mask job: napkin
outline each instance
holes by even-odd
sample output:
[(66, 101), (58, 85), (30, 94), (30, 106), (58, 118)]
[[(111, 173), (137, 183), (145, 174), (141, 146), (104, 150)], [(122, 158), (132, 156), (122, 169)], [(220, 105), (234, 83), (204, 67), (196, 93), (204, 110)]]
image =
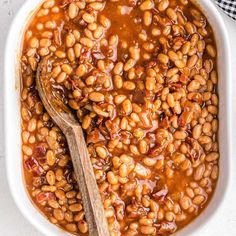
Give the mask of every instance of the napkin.
[(217, 5), (229, 16), (235, 20), (236, 20), (236, 0), (214, 0)]

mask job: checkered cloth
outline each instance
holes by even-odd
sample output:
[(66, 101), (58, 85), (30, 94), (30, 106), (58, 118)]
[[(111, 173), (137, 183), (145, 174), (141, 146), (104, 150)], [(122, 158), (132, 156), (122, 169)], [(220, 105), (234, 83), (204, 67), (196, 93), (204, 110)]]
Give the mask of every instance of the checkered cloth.
[(214, 0), (219, 7), (229, 16), (235, 20), (236, 20), (236, 0)]

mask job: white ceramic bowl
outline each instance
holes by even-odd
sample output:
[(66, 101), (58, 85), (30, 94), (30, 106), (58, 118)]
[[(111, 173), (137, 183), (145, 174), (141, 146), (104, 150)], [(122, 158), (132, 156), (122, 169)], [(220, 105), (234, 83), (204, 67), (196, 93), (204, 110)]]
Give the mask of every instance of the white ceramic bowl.
[[(29, 198), (26, 191), (23, 180), (22, 159), (21, 154), (20, 121), (20, 89), (19, 66), (19, 51), (21, 46), (23, 31), (30, 16), (37, 7), (41, 0), (27, 0), (23, 5), (16, 16), (10, 28), (6, 45), (5, 60), (4, 96), (5, 102), (5, 108), (4, 112), (5, 118), (5, 142), (6, 164), (9, 185), (13, 196), (17, 205), (25, 217), (39, 230), (46, 235), (53, 236), (61, 236), (70, 235), (49, 222), (45, 217), (40, 214), (38, 210), (34, 207)], [(207, 208), (197, 219), (188, 226), (175, 235), (184, 236), (189, 235), (193, 236), (204, 235), (208, 236), (211, 230), (207, 228), (207, 221), (214, 221), (214, 215), (217, 214), (217, 207), (224, 202), (224, 195), (228, 189), (230, 171), (229, 167), (230, 163), (230, 137), (229, 133), (230, 123), (230, 89), (229, 46), (227, 33), (225, 29), (224, 23), (218, 11), (213, 3), (208, 0), (198, 0), (197, 2), (203, 10), (213, 28), (215, 35), (217, 44), (218, 52), (219, 91), (220, 103), (219, 117), (220, 121), (219, 136), (220, 151), (221, 155), (220, 162), (220, 174), (216, 190), (213, 198)]]

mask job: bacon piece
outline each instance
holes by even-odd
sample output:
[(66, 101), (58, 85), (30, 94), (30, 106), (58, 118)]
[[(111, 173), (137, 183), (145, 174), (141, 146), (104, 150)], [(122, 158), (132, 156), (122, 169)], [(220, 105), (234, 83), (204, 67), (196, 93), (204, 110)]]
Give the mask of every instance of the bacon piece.
[(156, 157), (160, 155), (160, 154), (163, 150), (163, 147), (158, 144), (157, 145), (149, 150), (148, 155), (148, 156), (152, 157)]
[(193, 103), (188, 101), (185, 105), (184, 108), (184, 110), (180, 116), (178, 120), (178, 125), (182, 127), (186, 126), (189, 122), (190, 123), (193, 117), (194, 108), (194, 104)]
[(176, 231), (177, 227), (175, 223), (173, 222), (162, 222), (159, 230), (158, 231), (158, 236), (159, 234), (164, 235), (166, 235), (168, 233), (174, 233)]
[(40, 203), (44, 201), (54, 199), (54, 194), (51, 192), (42, 192), (44, 193), (40, 193), (36, 196), (36, 200), (39, 204)]
[(40, 145), (39, 145), (35, 147), (34, 150), (34, 154), (36, 158), (40, 158), (45, 157), (46, 153), (46, 148), (44, 146)]
[(179, 79), (180, 82), (184, 84), (187, 84), (188, 80), (189, 82), (189, 77), (183, 74), (182, 73)]
[(164, 201), (168, 193), (168, 189), (163, 189), (157, 192), (152, 195), (154, 199), (160, 201)]
[(36, 173), (38, 175), (42, 175), (44, 172), (44, 170), (40, 165), (37, 160), (33, 157), (29, 157), (26, 161), (25, 159), (24, 165), (25, 163), (25, 167), (28, 171)]
[(87, 144), (91, 143), (95, 143), (103, 141), (105, 141), (105, 137), (102, 135), (98, 129), (95, 129), (89, 133), (87, 137)]
[(105, 122), (106, 127), (110, 134), (111, 140), (112, 140), (116, 139), (120, 137), (119, 134), (120, 129), (118, 124), (114, 122), (113, 122), (110, 120), (109, 120)]

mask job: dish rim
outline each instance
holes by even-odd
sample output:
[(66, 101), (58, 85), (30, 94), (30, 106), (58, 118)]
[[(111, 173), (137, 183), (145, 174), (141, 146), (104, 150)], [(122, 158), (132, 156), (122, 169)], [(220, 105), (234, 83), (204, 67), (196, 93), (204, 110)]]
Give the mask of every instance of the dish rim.
[[(12, 41), (20, 43), (22, 39), (22, 33), (31, 15), (37, 8), (40, 3), (45, 0), (27, 0), (18, 11), (13, 20), (9, 29), (5, 47), (4, 66), (4, 79), (3, 83), (4, 91), (4, 121), (5, 149), (6, 165), (8, 184), (10, 188), (11, 194), (17, 206), (28, 221), (36, 228), (46, 235), (71, 235), (71, 234), (61, 230), (61, 229), (49, 222), (38, 209), (36, 209), (27, 193), (26, 192), (29, 201), (27, 204), (31, 203), (31, 212), (26, 206), (26, 204), (22, 204), (15, 188), (16, 184), (14, 179), (14, 174), (12, 174), (11, 165), (16, 158), (11, 157), (12, 150), (11, 139), (12, 138), (7, 131), (11, 125), (11, 116), (13, 112), (9, 106), (8, 101), (9, 97), (13, 98), (16, 94), (12, 95), (12, 89), (6, 79), (19, 77), (17, 75), (18, 68), (15, 63), (19, 57), (18, 52), (12, 49), (10, 44)], [(231, 153), (231, 139), (230, 135), (231, 119), (231, 110), (230, 112), (231, 103), (230, 99), (231, 95), (231, 89), (230, 91), (231, 83), (230, 72), (231, 70), (229, 52), (229, 39), (224, 22), (217, 8), (212, 1), (198, 0), (197, 4), (201, 6), (205, 14), (211, 12), (211, 16), (216, 22), (214, 25), (218, 24), (218, 30), (223, 35), (224, 41), (221, 42), (224, 49), (224, 67), (226, 65), (224, 82), (226, 82), (226, 90), (228, 94), (224, 100), (226, 101), (225, 107), (227, 115), (226, 134), (228, 154), (225, 158), (228, 158), (228, 168), (230, 171)], [(213, 199), (211, 201), (204, 211), (188, 226), (176, 233), (178, 235), (183, 233), (199, 222), (198, 218), (200, 218), (207, 210), (212, 203)], [(229, 171), (227, 178), (227, 185), (221, 198), (225, 195), (228, 190), (227, 186), (228, 186), (230, 181), (230, 176), (231, 172)], [(17, 35), (18, 39), (15, 39), (15, 27), (20, 24), (24, 26), (22, 27)], [(19, 92), (20, 88), (14, 88), (16, 93), (18, 94), (18, 105), (17, 110), (19, 115), (20, 105)], [(21, 23), (20, 16), (24, 15), (24, 12), (28, 12), (28, 16), (24, 17), (24, 23)], [(216, 214), (217, 210), (216, 208), (213, 213), (207, 216), (207, 220), (212, 219), (214, 214)], [(204, 225), (199, 225), (195, 230), (196, 234)], [(41, 217), (34, 217), (35, 211)], [(214, 192), (218, 192), (219, 182)], [(20, 162), (22, 168), (22, 159), (20, 159)], [(21, 176), (23, 177), (22, 169), (21, 167)], [(23, 191), (27, 192), (26, 188), (24, 187)], [(213, 23), (209, 20), (212, 27), (213, 27)], [(16, 131), (19, 133), (21, 127)], [(43, 217), (44, 220), (38, 220)], [(220, 66), (217, 65), (218, 71)], [(34, 8), (30, 7), (34, 4)], [(215, 38), (217, 36), (214, 31)], [(14, 73), (12, 70), (14, 65)], [(221, 153), (221, 157), (225, 155)], [(23, 183), (23, 179), (19, 180)], [(45, 219), (47, 223), (45, 227)], [(216, 197), (214, 193), (213, 198)], [(217, 49), (219, 46), (217, 43)]]

